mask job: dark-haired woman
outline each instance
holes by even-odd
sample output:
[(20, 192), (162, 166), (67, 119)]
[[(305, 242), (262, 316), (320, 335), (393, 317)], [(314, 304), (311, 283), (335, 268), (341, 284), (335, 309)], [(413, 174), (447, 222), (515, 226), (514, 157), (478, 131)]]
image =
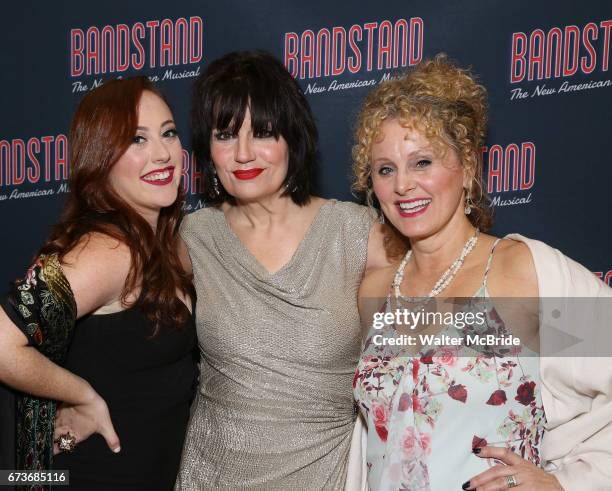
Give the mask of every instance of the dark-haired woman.
[[(176, 476), (196, 371), (193, 353), (196, 341), (192, 315), (190, 268), (177, 233), (181, 219), (180, 180), (183, 152), (170, 109), (153, 86), (144, 78), (110, 81), (87, 95), (79, 105), (70, 129), (71, 157), (70, 193), (61, 219), (24, 279), (15, 283), (13, 290), (3, 299), (0, 314), (0, 380), (24, 393), (18, 402), (17, 467), (25, 470), (68, 469), (71, 489), (93, 490), (124, 489), (171, 489)], [(52, 458), (54, 438), (59, 450), (71, 451)], [(62, 403), (53, 435), (57, 401)]]
[(197, 324), (202, 360), (200, 386), (187, 434), (177, 489), (254, 489), (277, 490), (344, 489), (348, 457), (354, 418), (351, 385), (360, 347), (360, 324), (357, 306), (357, 289), (365, 269), (381, 259), (380, 234), (366, 208), (354, 204), (322, 199), (312, 195), (312, 176), (317, 158), (318, 135), (308, 103), (295, 80), (275, 58), (262, 52), (231, 53), (213, 62), (196, 82), (193, 116), (195, 152), (204, 166), (206, 201), (210, 206), (188, 216), (181, 231), (191, 256), (198, 299)]

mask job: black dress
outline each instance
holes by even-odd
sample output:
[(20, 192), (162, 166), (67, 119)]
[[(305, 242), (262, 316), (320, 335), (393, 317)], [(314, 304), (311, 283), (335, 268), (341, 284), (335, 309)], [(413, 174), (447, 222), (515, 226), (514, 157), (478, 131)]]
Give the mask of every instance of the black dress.
[(113, 424), (121, 442), (121, 452), (115, 455), (108, 447), (103, 437), (97, 434), (80, 443), (70, 455), (65, 453), (55, 456), (53, 470), (69, 470), (70, 490), (158, 490), (168, 491), (173, 488), (179, 465), (182, 447), (197, 376), (197, 342), (193, 316), (181, 330), (164, 328), (152, 338), (152, 324), (141, 311), (134, 307), (120, 312), (104, 315), (90, 315), (77, 322), (65, 366), (69, 370), (87, 380), (107, 403)]

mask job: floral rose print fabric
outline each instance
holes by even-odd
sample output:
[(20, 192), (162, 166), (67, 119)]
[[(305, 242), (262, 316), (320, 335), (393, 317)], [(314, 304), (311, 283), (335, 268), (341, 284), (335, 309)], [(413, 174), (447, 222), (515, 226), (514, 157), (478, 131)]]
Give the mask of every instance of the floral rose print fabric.
[[(440, 346), (409, 355), (404, 351), (373, 343), (373, 337), (382, 333), (380, 329), (371, 329), (365, 341), (363, 353), (354, 378), (354, 395), (361, 412), (368, 424), (367, 464), (369, 485), (372, 490), (421, 490), (460, 489), (462, 483), (496, 463), (472, 455), (473, 448), (488, 445), (505, 447), (540, 466), (540, 450), (546, 420), (540, 394), (539, 359), (523, 347), (520, 353), (511, 350), (503, 353), (490, 351), (479, 352), (456, 346)], [(487, 326), (501, 332), (505, 329), (499, 316), (492, 310), (486, 314)], [(390, 299), (380, 311), (389, 311)], [(382, 330), (394, 330), (393, 325)]]

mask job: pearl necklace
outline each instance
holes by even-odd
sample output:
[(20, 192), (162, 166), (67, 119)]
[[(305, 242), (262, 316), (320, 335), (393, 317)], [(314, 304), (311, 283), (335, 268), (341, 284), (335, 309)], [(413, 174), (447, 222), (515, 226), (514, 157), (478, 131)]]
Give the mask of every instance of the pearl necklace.
[[(467, 255), (472, 251), (478, 240), (479, 229), (476, 229), (474, 235), (468, 239), (464, 246), (460, 255), (441, 276), (436, 283), (433, 288), (427, 296), (429, 298), (437, 296), (449, 285), (456, 275), (458, 271), (462, 266)], [(395, 274), (393, 285), (395, 298), (398, 299), (410, 300), (406, 297), (403, 297), (400, 292), (400, 286), (403, 280), (405, 268), (412, 255), (412, 250), (409, 250), (400, 264)]]

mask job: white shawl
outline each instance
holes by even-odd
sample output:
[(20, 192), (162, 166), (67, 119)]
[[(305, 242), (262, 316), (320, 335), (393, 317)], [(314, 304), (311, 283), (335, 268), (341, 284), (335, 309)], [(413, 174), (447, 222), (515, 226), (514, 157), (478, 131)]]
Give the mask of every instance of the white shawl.
[[(547, 419), (547, 423), (542, 445), (542, 457), (546, 470), (552, 472), (566, 491), (583, 490), (612, 490), (612, 358), (608, 356), (612, 350), (610, 343), (612, 319), (598, 319), (593, 311), (585, 313), (585, 308), (575, 309), (576, 300), (569, 300), (565, 303), (561, 300), (585, 297), (607, 303), (598, 312), (605, 311), (611, 301), (612, 290), (589, 271), (557, 250), (539, 241), (514, 234), (507, 237), (524, 243), (529, 247), (535, 264), (540, 297), (559, 299), (556, 312), (548, 308), (540, 312), (540, 335), (546, 337), (552, 331), (554, 335), (562, 332), (587, 341), (583, 344), (584, 356), (564, 356), (580, 350), (580, 345), (568, 349), (562, 357), (543, 356), (540, 361), (540, 372), (542, 383), (542, 398)], [(601, 356), (597, 357), (594, 351), (597, 346), (601, 347)]]

